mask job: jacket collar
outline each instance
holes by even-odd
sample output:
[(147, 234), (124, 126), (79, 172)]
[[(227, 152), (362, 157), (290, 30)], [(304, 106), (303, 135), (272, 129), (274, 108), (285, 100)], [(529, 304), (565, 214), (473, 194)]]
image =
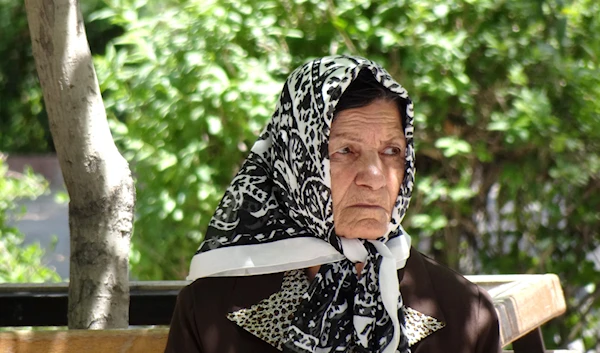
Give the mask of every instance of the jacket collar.
[[(308, 289), (309, 283), (304, 270), (294, 270), (284, 273), (280, 289), (266, 298), (252, 305), (232, 312), (228, 314), (228, 319), (264, 341), (281, 350), (286, 331), (301, 300), (303, 295)], [(445, 326), (445, 320), (441, 310), (435, 299), (435, 295), (431, 281), (424, 264), (422, 255), (411, 248), (411, 254), (404, 269), (398, 271), (402, 295), (405, 304), (404, 311), (408, 338), (410, 347)]]

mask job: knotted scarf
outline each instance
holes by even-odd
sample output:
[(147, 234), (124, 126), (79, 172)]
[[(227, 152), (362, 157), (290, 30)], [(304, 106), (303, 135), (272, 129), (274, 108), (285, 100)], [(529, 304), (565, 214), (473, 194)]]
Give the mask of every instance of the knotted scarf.
[[(410, 250), (410, 238), (400, 225), (409, 203), (414, 181), (413, 106), (405, 90), (379, 65), (365, 58), (346, 56), (333, 56), (313, 60), (296, 69), (288, 78), (280, 95), (276, 109), (239, 171), (232, 181), (211, 220), (205, 238), (191, 261), (189, 280), (209, 276), (231, 276), (265, 274), (322, 265), (299, 306), (289, 329), (284, 352), (409, 352), (404, 329), (403, 307), (396, 270), (404, 266)], [(406, 142), (405, 173), (386, 234), (378, 240), (363, 240), (338, 237), (334, 231), (328, 145), (329, 135), (336, 105), (344, 91), (362, 70), (369, 70), (377, 81), (400, 98)], [(360, 277), (356, 274), (355, 262), (365, 263)]]

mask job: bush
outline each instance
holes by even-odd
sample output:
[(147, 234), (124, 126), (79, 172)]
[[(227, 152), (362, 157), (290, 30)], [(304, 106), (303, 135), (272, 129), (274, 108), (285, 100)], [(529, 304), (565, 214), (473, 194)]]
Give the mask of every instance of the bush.
[(32, 173), (30, 169), (24, 174), (17, 175), (9, 172), (2, 155), (0, 153), (0, 283), (9, 282), (39, 282), (52, 281), (56, 282), (61, 280), (60, 276), (53, 270), (45, 266), (42, 259), (44, 252), (39, 243), (23, 245), (24, 236), (17, 228), (9, 225), (9, 216), (14, 221), (20, 215), (24, 213), (26, 209), (18, 209), (16, 201), (21, 198), (29, 198), (34, 199), (45, 192), (47, 187), (45, 179)]

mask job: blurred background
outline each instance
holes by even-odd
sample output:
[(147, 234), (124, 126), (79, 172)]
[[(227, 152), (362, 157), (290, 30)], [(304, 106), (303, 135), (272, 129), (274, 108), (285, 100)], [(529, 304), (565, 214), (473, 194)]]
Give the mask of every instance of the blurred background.
[[(543, 327), (547, 345), (600, 353), (600, 13), (600, 2), (593, 0), (450, 0), (446, 1), (284, 0), (168, 0), (157, 2), (138, 0), (86, 0), (81, 5), (113, 136), (136, 177), (137, 195), (136, 217), (131, 252), (131, 278), (139, 280), (183, 279), (215, 207), (274, 107), (286, 76), (297, 66), (317, 56), (346, 53), (367, 57), (382, 64), (407, 89), (416, 105), (417, 188), (404, 224), (418, 249), (464, 274), (558, 273), (568, 302), (568, 313)], [(0, 282), (58, 281), (68, 279), (69, 238), (66, 195), (54, 149), (33, 60), (24, 4), (21, 0), (0, 0), (0, 219)]]

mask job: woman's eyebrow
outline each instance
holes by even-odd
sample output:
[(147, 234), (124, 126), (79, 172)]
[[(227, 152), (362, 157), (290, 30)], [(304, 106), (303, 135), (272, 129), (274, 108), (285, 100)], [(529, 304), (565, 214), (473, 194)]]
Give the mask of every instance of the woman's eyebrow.
[(400, 136), (394, 136), (386, 140), (382, 140), (383, 143), (386, 144), (402, 142), (405, 142), (406, 140), (404, 136), (404, 135)]
[(362, 142), (363, 140), (357, 136), (353, 134), (346, 132), (343, 132), (339, 133), (334, 133), (330, 135), (330, 140), (334, 138), (337, 139), (342, 139), (351, 141), (356, 142)]
[[(340, 133), (335, 133), (330, 135), (330, 140), (333, 139), (341, 139), (346, 141), (357, 142), (359, 143), (364, 141), (363, 139), (358, 136), (357, 135), (346, 132), (338, 132)], [(399, 135), (401, 136), (392, 136), (386, 139), (381, 140), (382, 143), (385, 144), (401, 142), (405, 141), (404, 135)]]

